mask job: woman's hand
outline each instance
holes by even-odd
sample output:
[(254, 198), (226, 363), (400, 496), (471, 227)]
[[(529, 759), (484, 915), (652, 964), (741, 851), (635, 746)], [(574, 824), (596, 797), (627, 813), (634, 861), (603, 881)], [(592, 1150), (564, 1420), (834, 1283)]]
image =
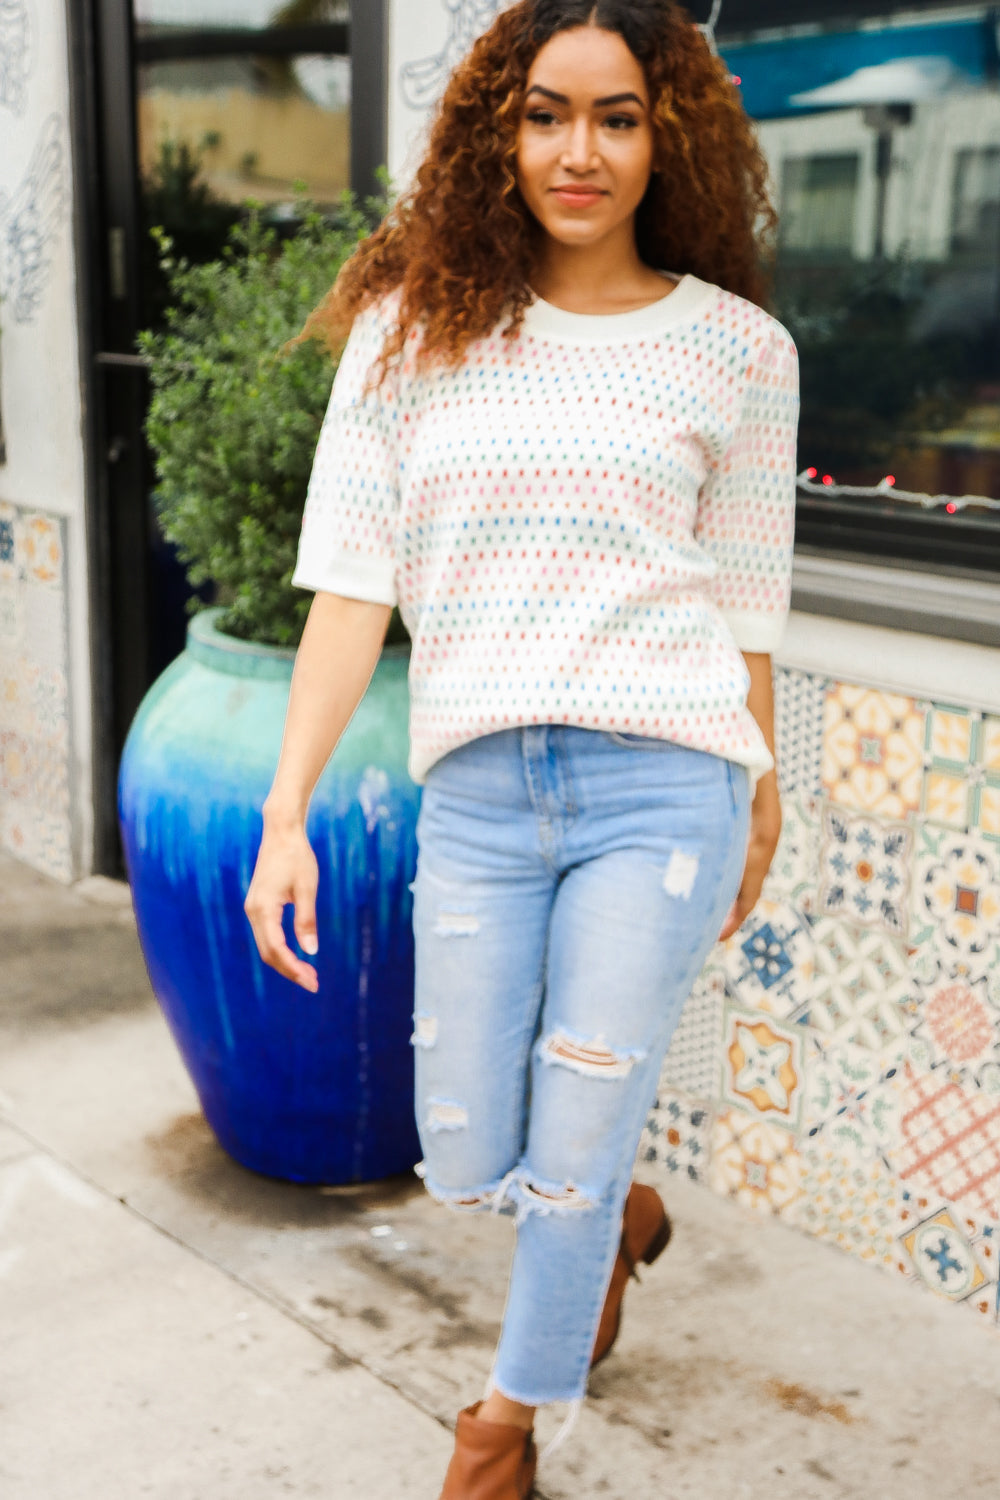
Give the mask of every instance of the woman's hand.
[(776, 773), (771, 770), (758, 784), (751, 812), (750, 836), (747, 857), (740, 889), (719, 937), (719, 941), (724, 941), (738, 929), (757, 903), (780, 838), (782, 820)]
[(313, 601), (295, 659), (280, 756), (275, 778), (263, 808), (264, 833), (254, 873), (244, 905), (262, 959), (281, 974), (315, 994), (319, 981), (315, 969), (297, 958), (285, 942), (282, 921), (284, 906), (295, 905), (295, 935), (304, 952), (317, 954), (315, 904), (319, 878), (317, 861), (305, 833), (307, 808), (318, 779), (365, 692), (377, 664), (392, 612), (391, 606), (318, 591)]
[(284, 976), (314, 994), (319, 990), (317, 970), (296, 957), (285, 941), (282, 920), (285, 905), (293, 903), (295, 910), (294, 927), (297, 940), (304, 951), (314, 956), (318, 951), (315, 907), (319, 876), (317, 862), (301, 821), (281, 819), (269, 814), (265, 805), (264, 833), (255, 869), (244, 906), (262, 959)]
[[(719, 941), (724, 941), (736, 931), (756, 905), (778, 844), (782, 822), (777, 772), (773, 769), (759, 780), (752, 805), (750, 836), (744, 873), (738, 895), (720, 934)], [(758, 725), (772, 757), (775, 753), (774, 704), (772, 662), (769, 654), (743, 652), (750, 679), (746, 704)]]

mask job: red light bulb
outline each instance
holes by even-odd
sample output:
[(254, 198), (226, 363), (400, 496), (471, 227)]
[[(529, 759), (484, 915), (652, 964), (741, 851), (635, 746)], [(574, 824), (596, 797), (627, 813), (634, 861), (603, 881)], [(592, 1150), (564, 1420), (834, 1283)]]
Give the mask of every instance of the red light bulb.
[(815, 467), (809, 467), (806, 471), (807, 477), (811, 480), (816, 478), (818, 471)]
[(948, 502), (945, 507), (948, 514), (956, 514), (958, 507), (954, 502)]
[(832, 485), (834, 482), (832, 475), (827, 474), (822, 477), (822, 483), (827, 486)]

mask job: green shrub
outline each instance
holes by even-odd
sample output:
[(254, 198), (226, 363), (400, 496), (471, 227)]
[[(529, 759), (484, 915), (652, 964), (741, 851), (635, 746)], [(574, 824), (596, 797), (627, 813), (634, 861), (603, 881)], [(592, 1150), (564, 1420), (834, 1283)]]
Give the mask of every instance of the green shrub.
[(242, 639), (285, 646), (297, 645), (313, 595), (290, 587), (309, 475), (335, 368), (328, 351), (312, 340), (284, 352), (369, 227), (379, 206), (369, 202), (364, 213), (348, 193), (332, 221), (307, 207), (289, 238), (263, 225), (257, 212), (233, 228), (222, 258), (199, 266), (173, 256), (170, 237), (156, 231), (171, 296), (164, 330), (141, 333), (138, 346), (149, 360), (152, 392), (146, 430), (155, 460), (157, 483), (154, 499), (165, 537), (176, 547), (192, 585), (214, 584), (215, 602), (226, 607), (219, 628)]

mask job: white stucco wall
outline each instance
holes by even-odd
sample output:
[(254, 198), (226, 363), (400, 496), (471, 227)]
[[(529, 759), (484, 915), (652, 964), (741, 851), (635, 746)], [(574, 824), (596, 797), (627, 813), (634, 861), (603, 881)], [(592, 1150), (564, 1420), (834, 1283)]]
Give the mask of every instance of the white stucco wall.
[(68, 61), (64, 0), (5, 0), (0, 14), (0, 397), (6, 452), (0, 476), (0, 846), (66, 881), (89, 870), (92, 850), (91, 707), (83, 455), (73, 240)]
[(390, 7), (388, 158), (389, 172), (398, 187), (404, 187), (417, 163), (429, 114), (439, 98), (449, 72), (504, 5), (507, 0), (393, 0)]

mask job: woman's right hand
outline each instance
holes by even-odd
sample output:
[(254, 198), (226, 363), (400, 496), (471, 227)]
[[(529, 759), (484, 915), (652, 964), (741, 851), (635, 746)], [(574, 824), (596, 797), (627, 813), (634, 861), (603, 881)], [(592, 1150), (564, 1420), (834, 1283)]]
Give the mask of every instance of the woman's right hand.
[(266, 813), (264, 834), (244, 908), (262, 959), (281, 974), (312, 993), (319, 992), (318, 976), (314, 968), (296, 957), (285, 941), (282, 920), (284, 906), (293, 903), (295, 910), (294, 927), (297, 940), (302, 950), (314, 956), (318, 951), (315, 908), (319, 877), (317, 861), (301, 823), (269, 828)]

